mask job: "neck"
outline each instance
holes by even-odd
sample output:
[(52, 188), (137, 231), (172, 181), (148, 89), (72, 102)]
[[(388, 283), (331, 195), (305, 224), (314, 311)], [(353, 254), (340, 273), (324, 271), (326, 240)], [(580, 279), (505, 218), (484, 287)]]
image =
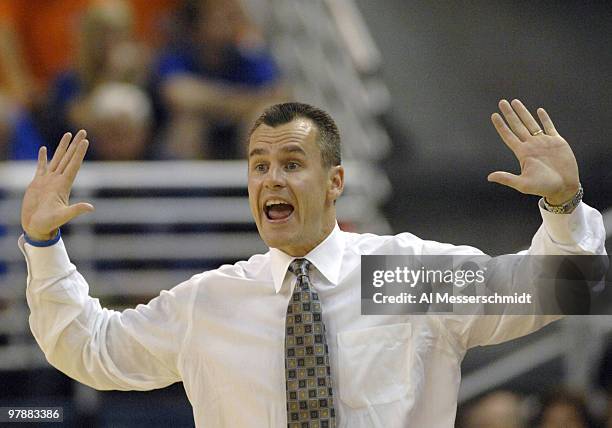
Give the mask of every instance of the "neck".
[(332, 232), (334, 228), (336, 223), (335, 216), (331, 221), (326, 223), (322, 229), (322, 231), (318, 238), (313, 242), (306, 246), (300, 247), (290, 247), (285, 249), (279, 248), (280, 249), (287, 254), (293, 257), (303, 257), (315, 248), (325, 240)]

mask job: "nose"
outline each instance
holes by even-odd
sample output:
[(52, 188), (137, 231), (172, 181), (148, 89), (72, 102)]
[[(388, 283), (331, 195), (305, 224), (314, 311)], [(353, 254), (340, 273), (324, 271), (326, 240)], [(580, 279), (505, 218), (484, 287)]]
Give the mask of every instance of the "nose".
[(283, 173), (282, 168), (276, 167), (270, 167), (266, 175), (265, 180), (265, 184), (264, 182), (265, 187), (272, 189), (277, 188), (281, 188), (285, 186), (285, 178)]

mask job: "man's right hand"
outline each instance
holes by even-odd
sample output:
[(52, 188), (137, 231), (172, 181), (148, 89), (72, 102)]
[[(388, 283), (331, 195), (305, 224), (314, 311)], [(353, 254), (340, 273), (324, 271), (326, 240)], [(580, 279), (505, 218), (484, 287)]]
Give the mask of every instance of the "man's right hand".
[(47, 152), (46, 147), (41, 147), (38, 154), (37, 170), (34, 178), (26, 190), (22, 204), (21, 219), (22, 227), (29, 238), (39, 241), (51, 240), (56, 234), (59, 227), (81, 214), (93, 211), (94, 207), (88, 203), (79, 203), (69, 206), (69, 198), (72, 185), (82, 163), (89, 144), (84, 130), (80, 130), (71, 141), (72, 135), (68, 133), (64, 134), (50, 163), (47, 165)]

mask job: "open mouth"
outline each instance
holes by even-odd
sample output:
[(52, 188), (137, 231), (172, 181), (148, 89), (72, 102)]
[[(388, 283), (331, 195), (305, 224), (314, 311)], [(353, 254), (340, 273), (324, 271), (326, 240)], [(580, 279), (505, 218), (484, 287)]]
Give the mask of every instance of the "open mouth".
[(294, 206), (287, 202), (279, 200), (270, 200), (265, 203), (264, 208), (264, 212), (268, 220), (274, 222), (282, 222), (290, 217), (294, 210)]

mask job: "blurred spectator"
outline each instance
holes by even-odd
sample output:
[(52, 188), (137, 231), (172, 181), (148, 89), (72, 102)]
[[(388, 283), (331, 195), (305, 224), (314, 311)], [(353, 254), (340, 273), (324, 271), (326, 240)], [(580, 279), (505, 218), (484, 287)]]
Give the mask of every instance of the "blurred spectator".
[(68, 60), (72, 54), (76, 16), (88, 4), (90, 0), (30, 0), (26, 2), (18, 0), (1, 0), (0, 13), (5, 19), (10, 21), (23, 44), (24, 55), (23, 60), (31, 68), (33, 77), (38, 85), (45, 86), (50, 78), (66, 66)]
[(87, 116), (91, 111), (88, 107), (90, 97), (98, 86), (106, 82), (125, 82), (137, 85), (144, 85), (149, 55), (146, 47), (136, 41), (133, 30), (134, 22), (133, 10), (128, 2), (121, 0), (108, 0), (103, 2), (94, 2), (84, 13), (79, 25), (79, 45), (76, 64), (73, 69), (67, 70), (57, 78), (51, 91), (49, 111), (56, 116), (52, 122), (58, 128), (52, 133), (60, 134), (67, 129), (75, 129), (92, 123), (92, 118)]
[[(106, 0), (0, 0), (0, 20), (9, 20), (13, 26), (23, 45), (26, 65), (30, 68), (37, 84), (44, 88), (60, 73), (70, 66), (77, 47), (77, 39), (75, 31), (78, 27), (82, 15), (89, 6), (109, 2)], [(165, 40), (165, 17), (171, 15), (182, 0), (128, 0), (135, 14), (135, 30), (140, 38), (155, 46), (161, 45)]]
[(85, 124), (90, 133), (92, 156), (95, 160), (140, 160), (147, 157), (147, 143), (150, 137), (150, 130), (152, 115), (151, 103), (146, 93), (137, 86), (126, 83), (106, 83), (98, 86), (92, 94), (87, 107), (89, 111), (87, 115), (89, 122)]
[(539, 419), (539, 428), (587, 428), (592, 427), (589, 414), (584, 397), (581, 394), (561, 389), (553, 392), (544, 397)]
[(526, 426), (522, 410), (521, 399), (517, 394), (507, 391), (494, 391), (481, 398), (475, 403), (468, 407), (460, 422), (462, 428), (522, 428)]
[(7, 9), (5, 3), (0, 8), (0, 79), (3, 92), (21, 106), (28, 107), (32, 101), (33, 89), (33, 80), (29, 69), (24, 59), (22, 44), (20, 37), (16, 32), (15, 25), (12, 15)]
[(612, 341), (609, 341), (604, 351), (599, 367), (597, 383), (600, 388), (604, 391), (607, 402), (607, 407), (604, 427), (608, 428), (612, 428)]
[(7, 160), (29, 160), (36, 159), (38, 150), (43, 143), (42, 138), (28, 111), (17, 103), (12, 99), (0, 92), (0, 161)]
[(30, 110), (32, 104), (33, 88), (31, 76), (22, 58), (21, 46), (11, 21), (0, 10), (0, 160), (13, 160), (36, 159), (38, 149), (42, 143), (42, 139), (31, 117)]
[(246, 148), (238, 143), (244, 142), (247, 127), (264, 105), (277, 102), (283, 94), (279, 71), (269, 52), (265, 48), (260, 32), (248, 18), (238, 0), (194, 0), (186, 1), (179, 15), (179, 37), (158, 59), (152, 90), (162, 98), (157, 100), (158, 115), (163, 123), (163, 133), (160, 155), (164, 157), (180, 158), (234, 157), (238, 153), (242, 156)]

